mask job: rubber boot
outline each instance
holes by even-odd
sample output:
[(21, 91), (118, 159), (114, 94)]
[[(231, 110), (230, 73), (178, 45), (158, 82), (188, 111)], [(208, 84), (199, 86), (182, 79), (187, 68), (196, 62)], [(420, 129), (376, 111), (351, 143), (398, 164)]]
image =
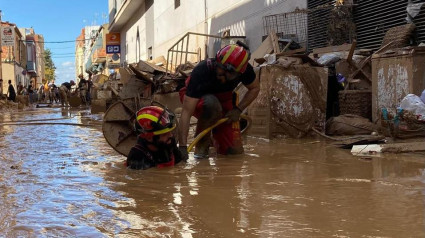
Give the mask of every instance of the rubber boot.
[(206, 135), (196, 144), (195, 148), (194, 157), (198, 159), (210, 158), (209, 157), (209, 149), (211, 144), (211, 140), (210, 135)]
[[(213, 95), (205, 95), (202, 99), (203, 103), (202, 108), (202, 112), (198, 121), (196, 131), (196, 136), (204, 130), (215, 124), (216, 121), (219, 120), (222, 114), (222, 108), (220, 103), (218, 99)], [(194, 154), (195, 158), (209, 158), (209, 148), (212, 143), (211, 132), (204, 136), (195, 146), (195, 152)]]

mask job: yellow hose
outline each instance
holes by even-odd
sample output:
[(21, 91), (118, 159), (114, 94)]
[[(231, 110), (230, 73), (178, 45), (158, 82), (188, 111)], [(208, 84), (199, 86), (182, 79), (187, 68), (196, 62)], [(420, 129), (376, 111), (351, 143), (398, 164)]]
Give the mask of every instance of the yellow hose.
[[(200, 140), (213, 129), (216, 127), (229, 120), (229, 118), (222, 118), (213, 125), (209, 127), (197, 135), (195, 139), (192, 142), (187, 149), (188, 152), (190, 152), (193, 148), (199, 141)], [(249, 122), (251, 121), (249, 117), (245, 115), (241, 115), (240, 117), (249, 121)], [(245, 128), (244, 131), (246, 130)], [(249, 128), (249, 125), (248, 126)]]

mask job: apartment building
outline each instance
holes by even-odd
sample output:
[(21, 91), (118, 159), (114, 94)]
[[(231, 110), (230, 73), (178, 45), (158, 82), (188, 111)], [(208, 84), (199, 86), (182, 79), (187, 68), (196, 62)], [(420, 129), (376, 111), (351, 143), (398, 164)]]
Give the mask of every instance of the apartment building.
[(11, 80), (12, 84), (15, 88), (18, 83), (27, 84), (29, 83), (29, 76), (27, 73), (26, 66), (27, 62), (26, 58), (26, 48), (25, 44), (23, 40), (23, 36), (20, 31), (14, 23), (2, 22), (1, 24), (1, 28), (3, 32), (9, 34), (12, 40), (7, 42), (8, 43), (3, 42), (1, 49), (1, 59), (2, 63), (1, 65), (2, 69), (0, 72), (3, 74), (0, 76), (3, 80), (2, 89), (3, 87), (3, 93), (7, 93), (8, 80)]
[[(294, 11), (294, 10), (307, 8), (307, 0), (266, 0), (262, 1), (252, 0), (165, 0), (161, 1), (145, 0), (109, 0), (109, 32), (120, 33), (121, 41), (121, 64), (135, 63), (141, 60), (147, 60), (161, 56), (167, 56), (168, 50), (188, 32), (219, 36), (227, 31), (233, 36), (246, 36), (246, 41), (251, 48), (255, 49), (261, 44), (264, 33), (263, 26), (263, 16)], [(188, 42), (190, 50), (200, 49), (202, 57), (211, 56), (219, 49), (220, 45), (216, 38), (195, 35)]]

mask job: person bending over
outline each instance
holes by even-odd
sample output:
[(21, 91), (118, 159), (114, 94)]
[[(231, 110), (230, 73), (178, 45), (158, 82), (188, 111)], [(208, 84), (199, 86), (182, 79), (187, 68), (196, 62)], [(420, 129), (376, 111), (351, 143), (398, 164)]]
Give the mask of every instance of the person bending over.
[[(186, 81), (186, 86), (180, 90), (180, 99), (183, 103), (183, 107), (179, 125), (179, 148), (184, 157), (188, 158), (187, 147), (187, 140), (191, 116), (195, 116), (198, 119), (196, 131), (196, 135), (212, 125), (220, 119), (224, 117), (228, 117), (232, 123), (224, 123), (214, 129), (212, 133), (214, 145), (217, 149), (218, 153), (223, 155), (232, 154), (239, 154), (243, 153), (243, 148), (242, 139), (240, 131), (239, 118), (242, 111), (250, 105), (255, 100), (259, 93), (260, 89), (259, 79), (257, 78), (252, 66), (248, 63), (250, 56), (249, 49), (244, 44), (240, 43), (236, 45), (228, 45), (219, 50), (214, 59), (208, 59), (200, 62), (194, 69)], [(205, 136), (195, 145), (195, 158), (207, 158), (211, 141), (211, 136)], [(248, 90), (248, 91), (237, 106), (235, 96), (233, 91), (241, 82)]]

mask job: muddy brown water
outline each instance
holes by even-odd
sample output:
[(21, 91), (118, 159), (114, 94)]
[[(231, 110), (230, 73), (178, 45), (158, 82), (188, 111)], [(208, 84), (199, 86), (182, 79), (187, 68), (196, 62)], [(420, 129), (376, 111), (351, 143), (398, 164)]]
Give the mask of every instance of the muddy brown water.
[[(118, 154), (108, 145), (103, 137), (100, 124), (101, 116), (93, 116), (86, 112), (57, 109), (41, 109), (22, 113), (0, 113), (0, 175), (0, 237), (237, 237), (425, 237), (424, 215), (425, 191), (424, 154), (387, 155), (369, 160), (354, 157), (346, 150), (338, 149), (326, 142), (315, 139), (266, 141), (248, 137), (245, 155), (229, 157), (216, 157), (204, 160), (192, 159), (173, 168), (140, 171), (128, 170), (122, 165), (125, 158)], [(26, 126), (4, 125), (4, 122), (38, 120), (49, 122), (90, 123), (95, 127), (82, 127), (66, 125), (36, 125)]]

